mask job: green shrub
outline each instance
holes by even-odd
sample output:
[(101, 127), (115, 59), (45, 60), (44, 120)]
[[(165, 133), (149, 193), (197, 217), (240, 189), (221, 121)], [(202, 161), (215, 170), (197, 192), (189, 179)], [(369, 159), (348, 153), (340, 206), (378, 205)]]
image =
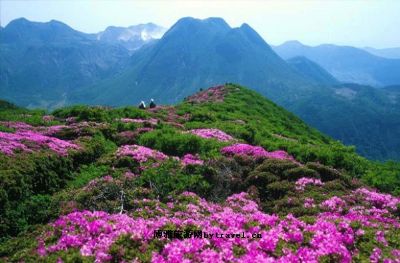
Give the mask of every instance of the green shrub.
[(260, 165), (256, 168), (256, 171), (262, 172), (269, 172), (282, 178), (286, 178), (284, 172), (287, 170), (298, 167), (298, 165), (290, 161), (285, 160), (273, 159), (267, 159)]
[(199, 153), (207, 157), (219, 155), (219, 150), (224, 144), (212, 139), (204, 139), (192, 134), (184, 133), (171, 128), (165, 127), (166, 128), (145, 133), (141, 135), (138, 141), (140, 145), (143, 145), (153, 149), (156, 149), (168, 155), (180, 157), (188, 153), (194, 154)]
[(153, 197), (158, 197), (162, 200), (166, 200), (167, 197), (172, 194), (178, 194), (185, 191), (189, 191), (197, 193), (201, 196), (205, 196), (208, 191), (210, 190), (210, 186), (201, 174), (186, 174), (180, 169), (180, 165), (175, 161), (169, 160), (156, 167), (150, 168), (145, 170), (141, 176), (137, 178), (138, 185), (148, 188), (152, 190), (155, 196)]
[(254, 185), (260, 187), (264, 187), (268, 184), (278, 181), (279, 181), (280, 178), (277, 176), (269, 172), (259, 172), (256, 170), (254, 171), (252, 171), (245, 180), (245, 185), (247, 186)]
[(282, 181), (273, 182), (273, 183), (267, 185), (266, 190), (266, 191), (268, 194), (267, 199), (270, 200), (275, 200), (280, 199), (285, 196), (288, 192), (293, 192), (295, 191), (294, 186), (294, 184), (286, 180), (282, 180)]
[(318, 178), (319, 178), (319, 173), (314, 170), (304, 167), (295, 167), (297, 168), (292, 168), (285, 171), (284, 170), (284, 175), (287, 180), (291, 181), (295, 181), (303, 177)]

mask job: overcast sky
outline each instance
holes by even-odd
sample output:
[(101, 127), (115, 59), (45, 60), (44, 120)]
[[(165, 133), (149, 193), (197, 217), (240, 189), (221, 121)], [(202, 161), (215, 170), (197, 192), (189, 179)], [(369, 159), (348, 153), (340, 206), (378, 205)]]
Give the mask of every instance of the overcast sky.
[(351, 45), (360, 47), (369, 46), (380, 48), (393, 47), (400, 47), (400, 0), (327, 0), (323, 1), (301, 0), (283, 0), (277, 1), (249, 0), (245, 1), (237, 0), (140, 0), (133, 1), (123, 0), (75, 0), (69, 1), (61, 0), (43, 1), (29, 0), (0, 0), (0, 20), (3, 27), (10, 21), (16, 18), (23, 17), (33, 21), (47, 21), (54, 19), (61, 21), (80, 31), (92, 33), (104, 30), (108, 25), (121, 26), (126, 26), (149, 22), (153, 22), (168, 28), (181, 17), (188, 16), (199, 18), (205, 18), (215, 16), (224, 18), (231, 26), (236, 27), (246, 22), (262, 35), (267, 42), (274, 45), (290, 40), (298, 40), (309, 45), (315, 45), (323, 43), (331, 43), (343, 45)]

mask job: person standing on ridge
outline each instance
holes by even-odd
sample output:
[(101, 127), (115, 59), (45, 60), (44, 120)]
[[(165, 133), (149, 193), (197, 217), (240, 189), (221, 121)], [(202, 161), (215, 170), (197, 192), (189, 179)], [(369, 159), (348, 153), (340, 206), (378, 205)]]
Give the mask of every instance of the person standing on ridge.
[(141, 101), (140, 105), (139, 103), (139, 109), (146, 109), (146, 106), (144, 101)]
[(149, 106), (151, 108), (155, 108), (156, 106), (156, 105), (153, 99), (151, 99)]

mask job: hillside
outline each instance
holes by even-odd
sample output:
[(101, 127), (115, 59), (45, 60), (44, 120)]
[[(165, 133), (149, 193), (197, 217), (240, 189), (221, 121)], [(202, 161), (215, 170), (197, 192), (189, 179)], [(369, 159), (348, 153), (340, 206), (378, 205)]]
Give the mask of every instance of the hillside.
[(313, 81), (318, 84), (328, 85), (330, 86), (339, 84), (339, 81), (337, 80), (323, 68), (314, 62), (304, 57), (294, 57), (287, 60), (286, 59), (287, 63), (304, 76), (312, 81)]
[(10, 22), (0, 33), (0, 75), (0, 90), (1, 98), (9, 100), (19, 105), (32, 108), (38, 107), (52, 109), (66, 105), (69, 92), (73, 91), (115, 74), (129, 61), (129, 51), (118, 45), (97, 41), (94, 35), (82, 33), (61, 22), (53, 20), (45, 23), (33, 22), (22, 18)]
[(362, 49), (349, 46), (341, 46), (329, 44), (325, 44), (313, 47), (305, 45), (297, 41), (289, 41), (274, 47), (274, 51), (283, 58), (287, 59), (298, 56), (303, 56), (315, 62), (321, 66), (341, 82), (347, 82), (380, 87), (390, 85), (395, 85), (400, 83), (400, 59), (390, 59), (376, 56)]
[[(373, 163), (357, 155), (352, 147), (347, 147), (311, 128), (294, 115), (254, 92), (232, 83), (198, 92), (176, 106), (163, 106), (142, 110), (132, 107), (117, 108), (78, 106), (59, 109), (46, 116), (42, 111), (0, 110), (0, 237), (0, 261), (11, 262), (120, 262), (124, 261), (153, 262), (211, 261), (216, 262), (247, 262), (256, 260), (280, 262), (313, 261), (329, 262), (374, 261), (396, 262), (400, 255), (400, 242), (399, 198), (388, 194), (379, 193), (364, 182), (377, 186), (396, 195), (400, 194), (399, 166), (395, 163), (383, 164)], [(214, 235), (207, 238), (204, 233)]]

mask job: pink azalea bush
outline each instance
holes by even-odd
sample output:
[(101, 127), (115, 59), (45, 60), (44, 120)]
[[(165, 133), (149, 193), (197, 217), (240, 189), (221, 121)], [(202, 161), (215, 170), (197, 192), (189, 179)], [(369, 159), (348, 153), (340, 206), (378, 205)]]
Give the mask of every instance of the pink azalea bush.
[(243, 155), (256, 158), (268, 158), (275, 159), (290, 160), (294, 160), (293, 157), (284, 151), (281, 150), (277, 151), (269, 152), (260, 146), (254, 146), (247, 144), (239, 143), (237, 144), (231, 145), (225, 147), (221, 149), (222, 154), (229, 156), (238, 155)]
[(322, 209), (323, 208), (326, 209), (332, 212), (342, 212), (344, 207), (346, 206), (346, 202), (342, 199), (340, 197), (334, 196), (333, 197), (325, 201), (320, 205)]
[(189, 132), (203, 138), (210, 139), (210, 138), (225, 142), (228, 141), (233, 140), (233, 137), (218, 129), (193, 129), (195, 130), (190, 130)]
[(46, 122), (50, 122), (54, 120), (54, 116), (48, 115), (44, 115), (42, 118), (43, 121)]
[(200, 159), (197, 155), (187, 154), (185, 155), (184, 155), (181, 161), (184, 166), (189, 165), (203, 165), (204, 163), (204, 161)]
[(22, 129), (12, 133), (0, 132), (0, 152), (8, 155), (12, 155), (17, 150), (25, 152), (31, 152), (34, 150), (44, 148), (48, 148), (56, 153), (60, 155), (67, 155), (69, 149), (80, 149), (80, 147), (73, 143), (53, 137), (44, 135), (40, 133), (32, 131)]
[(297, 191), (304, 191), (306, 186), (309, 185), (321, 186), (325, 184), (319, 179), (313, 178), (303, 177), (299, 179), (298, 179), (295, 184), (297, 186), (295, 186)]
[(45, 129), (44, 134), (49, 135), (54, 135), (61, 131), (62, 130), (68, 127), (69, 126), (63, 125), (53, 125), (55, 126), (50, 126)]
[(190, 102), (200, 103), (205, 102), (222, 102), (227, 91), (227, 89), (223, 86), (216, 86), (197, 93), (187, 98), (187, 101)]
[(12, 128), (18, 130), (32, 130), (34, 127), (26, 123), (22, 122), (4, 121), (0, 121), (0, 125), (4, 126), (8, 128)]
[(362, 196), (365, 200), (365, 201), (370, 203), (374, 205), (374, 207), (381, 208), (390, 208), (393, 210), (397, 209), (397, 205), (400, 204), (400, 198), (395, 197), (389, 194), (387, 194), (379, 193), (375, 191), (371, 191), (366, 188), (359, 188), (355, 193)]
[(124, 123), (148, 123), (152, 125), (157, 125), (158, 123), (158, 119), (153, 118), (147, 119), (138, 119), (126, 118), (122, 118), (118, 120)]
[[(381, 228), (390, 229), (400, 229), (400, 220), (387, 213), (372, 213), (368, 207), (349, 206), (345, 215), (334, 211), (318, 214), (313, 222), (305, 222), (289, 214), (284, 217), (266, 214), (260, 211), (258, 205), (245, 193), (235, 194), (228, 198), (224, 204), (210, 203), (192, 193), (184, 192), (173, 202), (169, 202), (165, 205), (156, 200), (143, 199), (133, 201), (139, 207), (129, 214), (113, 214), (97, 211), (86, 211), (74, 212), (59, 218), (50, 226), (50, 230), (39, 238), (37, 253), (42, 256), (61, 251), (77, 249), (83, 257), (92, 256), (96, 262), (109, 262), (116, 255), (110, 251), (117, 249), (121, 261), (127, 255), (135, 253), (153, 262), (318, 262), (324, 257), (330, 257), (341, 263), (352, 262), (359, 252), (357, 247), (364, 234), (354, 223), (380, 235)], [(195, 238), (191, 236), (185, 239), (168, 239), (164, 237), (154, 237), (154, 230), (171, 229), (171, 225), (178, 230), (188, 229), (192, 230), (199, 229), (204, 233), (213, 234), (207, 238)], [(372, 262), (380, 262), (395, 263), (399, 251), (394, 248), (391, 252), (391, 258), (383, 258), (381, 248), (375, 247), (368, 256)], [(136, 245), (132, 247), (126, 247), (117, 242), (125, 237)], [(157, 238), (162, 242), (162, 247), (152, 246)], [(237, 233), (246, 237), (226, 236)], [(253, 238), (252, 234), (261, 234), (261, 236)], [(357, 194), (353, 194), (353, 199), (358, 199)], [(215, 234), (223, 234), (223, 239)], [(133, 262), (143, 261), (136, 258)]]
[(123, 156), (129, 156), (131, 157), (138, 162), (141, 163), (147, 162), (149, 160), (160, 161), (164, 160), (168, 158), (168, 156), (159, 151), (148, 148), (143, 146), (137, 145), (124, 145), (120, 147), (119, 147), (116, 153), (116, 155), (120, 157)]
[(307, 208), (311, 208), (315, 207), (314, 200), (315, 199), (311, 198), (307, 197), (306, 199), (305, 197), (304, 203), (304, 207)]

